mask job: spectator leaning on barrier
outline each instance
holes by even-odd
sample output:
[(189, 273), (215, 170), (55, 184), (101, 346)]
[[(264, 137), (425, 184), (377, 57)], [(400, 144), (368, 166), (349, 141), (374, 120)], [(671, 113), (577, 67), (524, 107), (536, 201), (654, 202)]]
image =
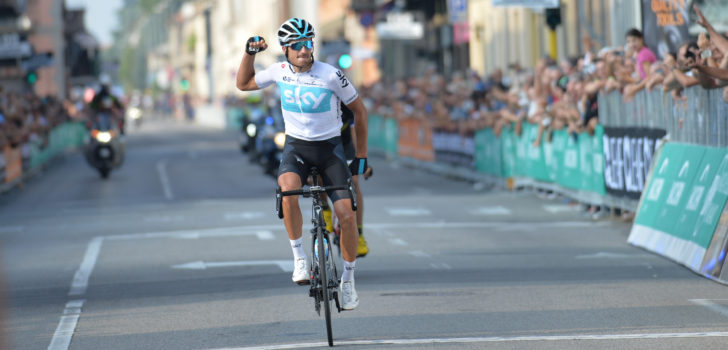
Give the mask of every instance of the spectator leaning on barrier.
[[(701, 33), (696, 44), (688, 46), (683, 50), (684, 60), (684, 65), (697, 71), (702, 78), (700, 81), (703, 86), (708, 88), (715, 87), (722, 87), (728, 84), (728, 39), (716, 31), (712, 25), (707, 21), (698, 7), (694, 6), (697, 19), (696, 23), (700, 25), (706, 29), (707, 33)], [(728, 103), (728, 88), (724, 88), (723, 99)]]

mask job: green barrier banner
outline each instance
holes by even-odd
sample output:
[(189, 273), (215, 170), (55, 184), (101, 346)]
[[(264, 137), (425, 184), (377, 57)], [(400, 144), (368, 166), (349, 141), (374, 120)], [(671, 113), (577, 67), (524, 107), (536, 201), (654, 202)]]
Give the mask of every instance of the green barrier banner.
[(545, 137), (541, 139), (541, 141), (538, 147), (533, 146), (534, 141), (538, 138), (539, 126), (534, 124), (530, 124), (527, 129), (528, 132), (527, 147), (530, 166), (530, 177), (538, 180), (547, 182), (551, 181), (548, 174), (547, 167), (545, 162), (544, 147), (546, 143)]
[(494, 134), (492, 129), (487, 128), (477, 131), (474, 136), (475, 148), (474, 162), (476, 170), (480, 172), (489, 174), (497, 177), (503, 176), (502, 159), (501, 140)]
[(594, 135), (592, 138), (592, 160), (593, 178), (592, 187), (587, 190), (589, 190), (603, 196), (606, 196), (606, 189), (604, 179), (604, 155), (603, 151), (604, 135), (604, 129), (602, 125), (597, 125)]
[(572, 189), (579, 189), (581, 185), (579, 162), (579, 148), (576, 140), (568, 132), (564, 130), (566, 134), (566, 141), (562, 159), (561, 160), (559, 168), (558, 182), (561, 186)]
[(697, 166), (695, 175), (692, 181), (687, 188), (682, 202), (679, 206), (684, 209), (678, 212), (674, 227), (675, 232), (684, 232), (685, 234), (695, 238), (695, 240), (700, 246), (707, 247), (711, 238), (712, 233), (705, 229), (713, 224), (710, 220), (706, 225), (702, 219), (709, 219), (707, 212), (701, 213), (702, 209), (710, 188), (726, 153), (726, 149), (714, 148), (706, 148), (704, 152), (701, 163)]
[(515, 175), (515, 168), (516, 160), (515, 162), (516, 146), (516, 137), (512, 127), (513, 126), (503, 127), (500, 138), (501, 138), (501, 152), (502, 164), (502, 175), (507, 178)]
[(668, 257), (696, 271), (700, 270), (707, 249), (711, 241), (719, 218), (728, 197), (728, 150), (710, 148), (702, 146), (676, 143), (666, 143), (656, 155), (638, 210), (628, 242)]
[(682, 159), (683, 155), (685, 149), (678, 144), (674, 143), (666, 143), (660, 150), (656, 156), (651, 175), (641, 199), (634, 223), (649, 227), (653, 227), (659, 213), (667, 197), (667, 192), (665, 189), (672, 185), (672, 180), (676, 177), (680, 169), (678, 167)]
[(370, 114), (368, 117), (368, 146), (378, 149), (384, 150), (385, 148), (384, 142), (385, 134), (383, 119), (380, 115)]
[(581, 173), (580, 176), (581, 180), (580, 189), (585, 190), (590, 190), (594, 188), (594, 175), (592, 162), (593, 156), (593, 147), (592, 136), (585, 132), (583, 132), (578, 135), (577, 140), (579, 151), (579, 168)]
[(525, 131), (527, 123), (523, 123), (521, 133), (519, 136), (514, 130), (513, 138), (514, 144), (514, 157), (515, 161), (513, 169), (513, 175), (518, 176), (529, 176), (529, 163), (527, 160), (527, 149), (526, 145), (527, 141), (524, 141), (527, 132)]
[[(719, 218), (728, 198), (728, 149), (722, 148), (718, 151), (722, 152), (722, 156), (716, 172), (712, 178), (706, 195), (696, 223), (692, 232), (692, 235), (701, 239), (701, 243), (706, 242), (706, 247), (714, 232)], [(711, 152), (711, 156), (714, 156), (716, 161), (721, 156)]]
[(77, 122), (68, 122), (55, 127), (49, 134), (48, 143), (46, 147), (41, 149), (39, 144), (31, 144), (31, 150), (30, 167), (34, 168), (45, 163), (53, 157), (63, 152), (67, 149), (83, 146), (83, 141), (87, 131), (83, 123)]
[(395, 119), (391, 118), (386, 118), (384, 122), (384, 127), (383, 140), (379, 141), (382, 142), (383, 148), (388, 155), (392, 156), (396, 156), (398, 153), (398, 141), (399, 135), (397, 123)]
[[(681, 231), (675, 230), (675, 225), (680, 213), (684, 211), (688, 196), (688, 188), (693, 182), (703, 158), (705, 151), (705, 147), (684, 144), (679, 146), (683, 149), (681, 158), (676, 158), (677, 162), (674, 166), (670, 167), (671, 171), (665, 174), (666, 180), (662, 190), (661, 198), (665, 198), (660, 202), (661, 208), (657, 213), (652, 227), (660, 231), (668, 233), (683, 240), (698, 243), (692, 231)], [(701, 246), (706, 249), (710, 238), (708, 236), (708, 241), (704, 242)]]
[(568, 142), (569, 135), (567, 130), (563, 129), (561, 130), (553, 131), (551, 140), (552, 156), (553, 159), (551, 165), (550, 163), (549, 172), (550, 176), (553, 180), (551, 181), (558, 183), (561, 175), (560, 174), (562, 170), (564, 153)]
[(546, 179), (545, 181), (552, 182), (556, 182), (558, 175), (558, 168), (559, 158), (557, 157), (557, 153), (555, 153), (554, 148), (553, 140), (550, 142), (542, 142), (541, 146), (542, 150), (545, 175)]

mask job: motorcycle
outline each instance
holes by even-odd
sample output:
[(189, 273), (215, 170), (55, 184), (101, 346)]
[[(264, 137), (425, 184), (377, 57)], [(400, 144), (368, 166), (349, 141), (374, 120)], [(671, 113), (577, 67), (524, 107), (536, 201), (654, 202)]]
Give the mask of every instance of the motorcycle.
[(92, 167), (96, 168), (103, 179), (107, 178), (112, 170), (121, 166), (124, 156), (124, 145), (120, 138), (118, 129), (115, 126), (109, 113), (99, 113), (92, 124), (89, 133), (86, 138), (84, 152), (86, 160)]
[(256, 144), (259, 128), (264, 120), (265, 113), (261, 106), (252, 105), (242, 117), (241, 124), (240, 136), (239, 140), (242, 153), (256, 154)]
[(283, 150), (285, 143), (285, 134), (282, 126), (283, 124), (282, 117), (278, 118), (270, 115), (264, 119), (264, 126), (262, 126), (261, 131), (257, 140), (257, 162), (263, 167), (264, 173), (273, 177), (277, 177), (277, 172), (281, 162)]

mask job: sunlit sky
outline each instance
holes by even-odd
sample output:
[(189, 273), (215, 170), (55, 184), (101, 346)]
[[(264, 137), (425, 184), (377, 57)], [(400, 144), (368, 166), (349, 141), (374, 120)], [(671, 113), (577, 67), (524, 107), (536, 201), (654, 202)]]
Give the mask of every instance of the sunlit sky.
[(89, 31), (104, 46), (111, 44), (112, 38), (111, 33), (117, 26), (117, 17), (116, 12), (123, 4), (123, 0), (66, 0), (66, 5), (68, 9), (86, 7), (85, 23), (86, 27)]

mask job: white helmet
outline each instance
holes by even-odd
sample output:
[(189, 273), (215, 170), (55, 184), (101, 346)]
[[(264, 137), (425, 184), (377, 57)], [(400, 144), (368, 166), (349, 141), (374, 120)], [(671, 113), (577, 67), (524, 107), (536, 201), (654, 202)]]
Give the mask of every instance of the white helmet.
[(304, 19), (298, 18), (291, 18), (283, 23), (278, 30), (278, 39), (281, 46), (291, 41), (300, 39), (311, 38), (311, 39), (315, 37), (314, 28), (309, 22)]
[(109, 75), (105, 73), (102, 73), (99, 77), (99, 83), (103, 86), (108, 86), (111, 84), (111, 80)]

